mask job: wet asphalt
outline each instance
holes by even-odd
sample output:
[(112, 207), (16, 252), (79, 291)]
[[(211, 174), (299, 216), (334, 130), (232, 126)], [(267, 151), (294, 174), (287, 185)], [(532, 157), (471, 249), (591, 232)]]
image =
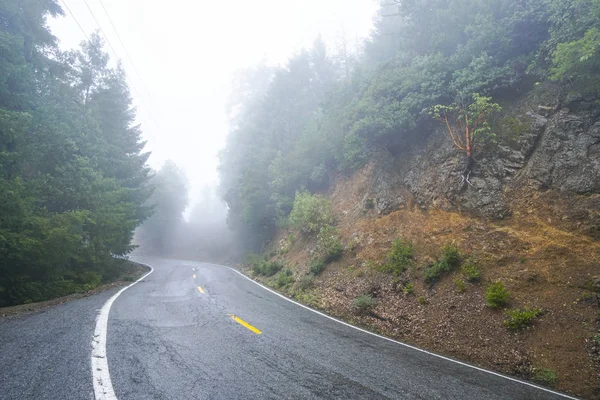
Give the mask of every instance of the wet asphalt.
[[(456, 399), (560, 399), (565, 397), (447, 360), (359, 331), (301, 307), (266, 290), (232, 270), (222, 266), (188, 261), (139, 258), (154, 268), (154, 272), (124, 292), (113, 304), (109, 317), (107, 355), (112, 383), (118, 399)], [(29, 315), (0, 319), (0, 399), (94, 399), (90, 366), (91, 341), (97, 312), (116, 289), (70, 302)]]

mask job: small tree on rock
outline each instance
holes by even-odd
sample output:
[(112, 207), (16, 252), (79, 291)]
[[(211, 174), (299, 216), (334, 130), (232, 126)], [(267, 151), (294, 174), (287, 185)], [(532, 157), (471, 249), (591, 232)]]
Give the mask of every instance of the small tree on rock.
[(469, 181), (470, 169), (473, 160), (472, 155), (477, 146), (483, 142), (493, 140), (495, 136), (491, 129), (488, 121), (490, 117), (501, 110), (500, 105), (491, 101), (491, 97), (482, 96), (478, 93), (474, 93), (470, 104), (466, 105), (455, 102), (450, 105), (435, 105), (430, 110), (430, 114), (436, 119), (440, 120), (446, 127), (450, 138), (455, 146), (466, 153), (465, 166), (462, 172), (462, 178), (461, 185), (465, 182), (472, 186)]

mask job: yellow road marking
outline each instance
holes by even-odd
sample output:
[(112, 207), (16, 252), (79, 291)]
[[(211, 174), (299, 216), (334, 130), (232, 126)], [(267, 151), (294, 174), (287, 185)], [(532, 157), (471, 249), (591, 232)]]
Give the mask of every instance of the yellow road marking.
[(201, 288), (203, 287), (197, 286), (197, 290), (202, 294), (203, 294), (205, 293), (203, 289)]
[(227, 316), (229, 316), (235, 321), (248, 329), (254, 333), (258, 335), (260, 335), (262, 332), (258, 329), (244, 321), (238, 317), (232, 314), (228, 314)]
[(196, 279), (196, 274), (193, 274), (193, 279)]

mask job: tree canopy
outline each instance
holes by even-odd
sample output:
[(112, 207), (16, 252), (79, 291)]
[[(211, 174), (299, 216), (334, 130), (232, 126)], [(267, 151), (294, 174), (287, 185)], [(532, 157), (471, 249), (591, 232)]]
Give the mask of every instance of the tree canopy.
[[(239, 232), (254, 232), (253, 240), (260, 234), (262, 242), (269, 239), (278, 223), (285, 221), (292, 208), (295, 193), (326, 191), (332, 174), (352, 172), (367, 163), (375, 149), (395, 150), (426, 138), (436, 127), (428, 112), (436, 105), (457, 109), (459, 103), (468, 112), (472, 98), (494, 106), (532, 88), (533, 83), (551, 79), (564, 82), (567, 90), (588, 95), (599, 96), (598, 68), (600, 64), (599, 25), (600, 0), (383, 0), (372, 35), (350, 71), (344, 60), (345, 49), (329, 49), (318, 39), (310, 49), (299, 52), (282, 67), (261, 67), (246, 74), (242, 92), (236, 90), (232, 95), (238, 102), (226, 148), (221, 155), (221, 193), (229, 207), (229, 224)], [(488, 127), (486, 121), (476, 133), (483, 133)], [(260, 247), (256, 240), (248, 246)]]
[(111, 68), (100, 37), (95, 34), (76, 51), (62, 53), (46, 24), (46, 17), (63, 14), (56, 0), (12, 1), (0, 3), (0, 306), (40, 300), (92, 287), (118, 274), (118, 262), (115, 257), (126, 255), (132, 248), (131, 242), (133, 231), (151, 212), (144, 204), (149, 194), (147, 160), (140, 128), (135, 122), (135, 114), (123, 69), (119, 66)]

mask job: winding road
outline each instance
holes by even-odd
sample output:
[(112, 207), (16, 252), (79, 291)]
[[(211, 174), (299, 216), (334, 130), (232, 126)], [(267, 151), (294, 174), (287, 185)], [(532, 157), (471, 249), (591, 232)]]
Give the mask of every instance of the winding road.
[(562, 399), (570, 397), (434, 355), (357, 329), (299, 305), (259, 285), (232, 269), (217, 265), (186, 261), (141, 258), (136, 260), (152, 266), (154, 271), (125, 290), (113, 289), (97, 295), (67, 303), (32, 314), (0, 319), (0, 399), (310, 399), (314, 398), (365, 399)]

